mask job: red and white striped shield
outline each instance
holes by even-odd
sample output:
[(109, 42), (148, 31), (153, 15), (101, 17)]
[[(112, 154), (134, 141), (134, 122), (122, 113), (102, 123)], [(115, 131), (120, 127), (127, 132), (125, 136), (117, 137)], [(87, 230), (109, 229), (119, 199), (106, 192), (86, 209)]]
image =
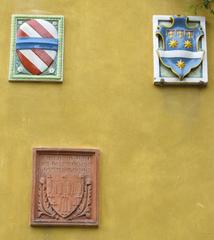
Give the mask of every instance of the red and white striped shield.
[[(20, 26), (17, 32), (17, 41), (22, 41), (21, 43), (23, 44), (23, 40), (28, 41), (28, 45), (24, 45), (26, 47), (19, 47), (21, 48), (16, 47), (16, 51), (19, 58), (23, 66), (33, 75), (39, 75), (48, 69), (53, 62), (56, 57), (57, 53), (57, 49), (48, 47), (42, 42), (46, 41), (46, 43), (52, 41), (57, 41), (58, 37), (57, 31), (53, 24), (48, 21), (41, 19), (33, 19), (25, 22)], [(37, 44), (33, 42), (37, 40)], [(58, 44), (57, 47), (58, 49)]]

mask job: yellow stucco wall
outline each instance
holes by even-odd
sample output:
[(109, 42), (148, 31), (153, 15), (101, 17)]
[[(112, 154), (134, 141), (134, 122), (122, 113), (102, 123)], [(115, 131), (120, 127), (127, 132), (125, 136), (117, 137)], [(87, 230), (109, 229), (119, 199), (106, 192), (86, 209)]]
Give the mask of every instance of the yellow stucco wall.
[[(1, 125), (0, 136), (0, 239), (21, 240), (173, 240), (214, 240), (214, 106), (214, 78), (212, 74), (212, 67), (214, 63), (214, 17), (203, 11), (202, 12), (207, 18), (209, 77), (209, 85), (205, 88), (177, 88), (173, 87), (161, 88), (153, 86), (152, 39), (152, 14), (193, 14), (188, 6), (197, 1), (189, 0), (66, 0), (0, 0), (0, 121)], [(33, 146), (96, 147), (101, 149), (100, 172), (100, 228), (47, 228), (43, 227), (33, 228), (29, 226), (32, 167), (32, 150)], [(64, 84), (18, 83), (8, 82), (8, 69), (11, 13), (39, 14), (61, 14), (65, 16), (65, 35)]]

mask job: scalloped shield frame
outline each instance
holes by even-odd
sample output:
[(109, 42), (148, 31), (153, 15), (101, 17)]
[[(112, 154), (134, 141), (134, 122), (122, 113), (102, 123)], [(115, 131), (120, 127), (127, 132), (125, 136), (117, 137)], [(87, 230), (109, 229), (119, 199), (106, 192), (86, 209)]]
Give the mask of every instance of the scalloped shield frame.
[[(162, 86), (167, 85), (193, 85), (206, 86), (208, 82), (207, 58), (206, 30), (205, 25), (205, 18), (196, 16), (188, 16), (188, 26), (193, 27), (198, 26), (203, 32), (203, 36), (199, 40), (199, 44), (200, 48), (203, 52), (203, 59), (201, 63), (195, 68), (191, 70), (189, 74), (187, 74), (182, 78), (175, 74), (169, 67), (165, 66), (161, 60), (160, 55), (157, 54), (161, 52), (165, 54), (164, 49), (164, 43), (160, 36), (157, 33), (160, 26), (165, 26), (168, 28), (173, 25), (171, 20), (173, 16), (155, 15), (153, 18), (153, 50), (154, 72), (154, 85)], [(172, 56), (173, 51), (170, 52)]]
[[(64, 16), (42, 15), (12, 15), (11, 30), (10, 64), (9, 69), (9, 81), (30, 82), (63, 82), (63, 64), (64, 42)], [(51, 38), (46, 30), (51, 30), (54, 36)], [(39, 66), (39, 71), (35, 66)]]

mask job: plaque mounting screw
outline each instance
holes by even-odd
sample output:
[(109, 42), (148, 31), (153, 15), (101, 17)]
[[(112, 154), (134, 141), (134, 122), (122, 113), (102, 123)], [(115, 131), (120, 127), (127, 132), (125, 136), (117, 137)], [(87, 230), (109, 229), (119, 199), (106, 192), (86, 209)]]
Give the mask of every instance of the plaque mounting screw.
[(20, 65), (17, 69), (19, 73), (23, 72), (23, 67), (21, 66)]
[(54, 73), (55, 71), (55, 69), (54, 68), (50, 68), (49, 71), (49, 73)]

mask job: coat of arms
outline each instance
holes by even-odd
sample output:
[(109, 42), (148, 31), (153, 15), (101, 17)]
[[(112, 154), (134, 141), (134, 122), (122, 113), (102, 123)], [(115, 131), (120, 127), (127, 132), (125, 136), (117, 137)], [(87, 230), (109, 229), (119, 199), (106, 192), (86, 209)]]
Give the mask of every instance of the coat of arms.
[(68, 226), (77, 225), (98, 226), (98, 182), (97, 184), (98, 170), (97, 168), (98, 164), (99, 153), (97, 149), (83, 149), (61, 148), (35, 148), (33, 151), (33, 183), (32, 200), (31, 223), (32, 226), (39, 225), (59, 225)]
[[(154, 16), (153, 20), (155, 29), (154, 28), (154, 33), (159, 37), (154, 39), (154, 48), (156, 48), (154, 53), (155, 75), (155, 82), (178, 83), (206, 83), (207, 79), (206, 69), (207, 65), (206, 61), (206, 57), (205, 26), (204, 28), (205, 20), (200, 17), (193, 17), (189, 18), (184, 16), (173, 16), (169, 18), (166, 16)], [(156, 56), (158, 57), (159, 61), (156, 60)]]
[(76, 218), (79, 218), (83, 216), (90, 217), (91, 194), (92, 184), (90, 179), (83, 177), (68, 175), (60, 174), (62, 175), (50, 175), (46, 177), (41, 177), (40, 181), (38, 209), (39, 209), (39, 217), (43, 216), (51, 217), (57, 219), (72, 220)]
[(22, 81), (26, 80), (35, 81), (62, 81), (62, 71), (63, 49), (63, 17), (59, 16), (27, 16), (15, 15), (12, 19), (11, 55), (10, 74), (10, 80), (17, 81)]
[(204, 51), (200, 49), (199, 40), (204, 34), (199, 26), (193, 27), (188, 26), (187, 17), (178, 17), (174, 16), (176, 17), (172, 17), (172, 25), (168, 27), (161, 25), (158, 26), (157, 33), (161, 36), (164, 43), (164, 50), (158, 50), (158, 55), (161, 61), (166, 67), (171, 69), (172, 72), (176, 74), (179, 78), (181, 80), (193, 69), (199, 66), (203, 59)]

